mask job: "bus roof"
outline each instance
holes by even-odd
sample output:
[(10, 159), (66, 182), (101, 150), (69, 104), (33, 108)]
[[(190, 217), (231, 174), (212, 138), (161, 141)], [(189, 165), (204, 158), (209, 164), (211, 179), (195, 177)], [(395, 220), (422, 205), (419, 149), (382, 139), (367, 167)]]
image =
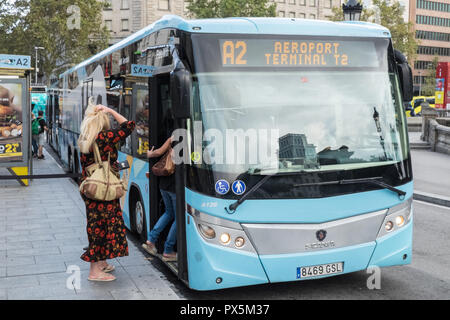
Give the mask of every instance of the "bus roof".
[(153, 23), (115, 44), (61, 74), (59, 78), (106, 56), (131, 44), (144, 38), (148, 35), (159, 30), (169, 28), (174, 28), (193, 33), (256, 34), (291, 35), (322, 36), (359, 37), (367, 37), (390, 38), (390, 33), (388, 29), (379, 25), (371, 23), (350, 21), (334, 22), (322, 20), (299, 19), (289, 18), (241, 18), (209, 19), (187, 20), (175, 15), (166, 15), (159, 20)]

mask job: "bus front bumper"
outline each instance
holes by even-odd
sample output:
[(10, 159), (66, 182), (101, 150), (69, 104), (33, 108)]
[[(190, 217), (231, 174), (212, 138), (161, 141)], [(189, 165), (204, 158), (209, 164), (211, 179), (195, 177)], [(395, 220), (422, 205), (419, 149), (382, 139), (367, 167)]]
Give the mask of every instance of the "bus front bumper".
[[(308, 279), (314, 279), (360, 271), (372, 266), (383, 267), (397, 265), (411, 264), (413, 220), (412, 216), (409, 222), (402, 228), (370, 242), (341, 248), (290, 254), (262, 255), (214, 245), (206, 242), (199, 233), (194, 223), (187, 224), (188, 267), (189, 273), (189, 287), (196, 290), (214, 290), (242, 286), (255, 285), (274, 282), (296, 281)], [(313, 276), (306, 278), (299, 276), (299, 268), (321, 265), (343, 262), (343, 271), (337, 274), (317, 276)]]
[[(342, 248), (297, 254), (271, 255), (261, 255), (260, 259), (270, 282), (299, 281), (297, 280), (315, 279), (364, 270), (372, 266), (385, 267), (389, 266), (410, 264), (412, 252), (412, 235), (413, 225), (411, 220), (407, 226), (383, 237), (371, 242)], [(322, 276), (313, 276), (304, 278), (298, 268), (323, 265), (343, 262), (343, 268), (342, 272), (334, 274)]]

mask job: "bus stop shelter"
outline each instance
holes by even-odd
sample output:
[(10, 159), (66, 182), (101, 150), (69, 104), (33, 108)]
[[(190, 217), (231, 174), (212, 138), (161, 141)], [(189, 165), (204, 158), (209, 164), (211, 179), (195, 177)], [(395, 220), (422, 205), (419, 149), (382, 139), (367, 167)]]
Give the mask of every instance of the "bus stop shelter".
[(0, 168), (6, 168), (10, 176), (0, 176), (0, 180), (5, 179), (10, 179), (16, 177), (19, 184), (27, 186), (30, 180), (17, 177), (31, 175), (32, 173), (31, 148), (31, 132), (30, 87), (31, 56), (0, 54)]

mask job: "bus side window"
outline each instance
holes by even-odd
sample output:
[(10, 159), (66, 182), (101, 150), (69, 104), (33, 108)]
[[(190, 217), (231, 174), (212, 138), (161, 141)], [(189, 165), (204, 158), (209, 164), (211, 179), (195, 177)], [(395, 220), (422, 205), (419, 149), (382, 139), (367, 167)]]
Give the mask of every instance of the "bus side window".
[[(131, 106), (131, 95), (127, 94), (128, 95), (123, 94), (125, 95), (122, 95), (122, 102), (119, 111), (119, 113), (125, 117), (126, 119), (131, 120), (131, 114), (130, 110)], [(120, 150), (125, 153), (131, 155), (132, 153), (132, 137), (131, 135), (126, 138), (125, 143), (121, 146)]]
[(56, 122), (58, 127), (61, 128), (60, 114), (59, 95), (55, 95), (54, 102), (55, 121)]
[[(119, 112), (119, 109), (121, 101), (120, 86), (115, 86), (115, 83), (118, 82), (120, 83), (120, 80), (113, 80), (115, 79), (111, 80), (110, 88), (106, 93), (107, 100), (106, 103), (107, 107), (111, 108), (117, 112)], [(114, 121), (112, 121), (114, 119), (109, 119), (111, 120), (111, 127), (114, 129), (118, 127), (118, 124)]]
[(149, 149), (149, 96), (148, 85), (144, 84), (137, 84), (133, 86), (133, 103), (135, 103), (136, 127), (136, 144), (135, 148), (136, 152), (136, 156), (142, 159), (147, 159), (146, 153)]

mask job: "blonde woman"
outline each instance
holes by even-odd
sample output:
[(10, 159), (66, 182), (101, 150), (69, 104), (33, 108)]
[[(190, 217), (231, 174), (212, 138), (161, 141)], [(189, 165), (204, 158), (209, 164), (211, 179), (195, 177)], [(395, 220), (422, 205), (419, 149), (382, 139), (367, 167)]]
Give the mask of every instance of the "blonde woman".
[[(108, 272), (114, 271), (114, 266), (108, 264), (105, 260), (128, 255), (128, 247), (126, 237), (126, 232), (119, 200), (107, 201), (97, 201), (88, 198), (81, 194), (86, 206), (87, 222), (87, 231), (89, 246), (86, 252), (80, 258), (91, 263), (88, 281), (112, 281), (116, 278)], [(135, 123), (126, 119), (115, 111), (103, 105), (94, 105), (90, 102), (80, 128), (81, 133), (78, 142), (82, 172), (81, 183), (86, 177), (86, 168), (95, 162), (93, 150), (93, 145), (95, 141), (99, 148), (102, 161), (107, 161), (109, 152), (111, 165), (118, 170), (117, 161), (118, 155), (117, 144), (124, 142), (135, 128)], [(119, 128), (114, 130), (110, 129), (109, 113), (120, 124)]]

